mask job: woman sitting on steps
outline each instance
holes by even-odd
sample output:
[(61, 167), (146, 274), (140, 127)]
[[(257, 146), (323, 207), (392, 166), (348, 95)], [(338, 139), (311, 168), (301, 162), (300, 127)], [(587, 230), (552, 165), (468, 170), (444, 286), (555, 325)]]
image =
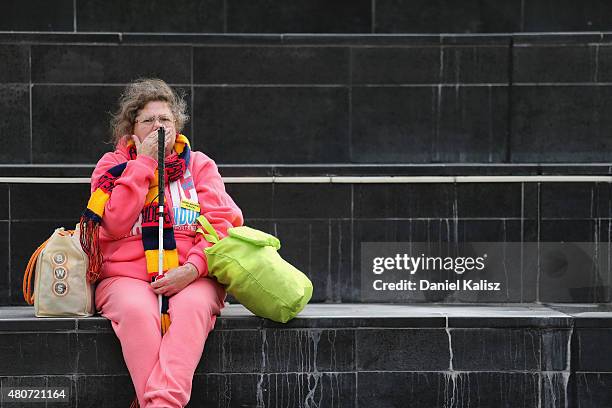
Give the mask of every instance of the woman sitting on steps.
[[(221, 237), (226, 236), (228, 228), (243, 225), (242, 213), (227, 193), (214, 161), (201, 152), (191, 151), (189, 141), (180, 133), (187, 119), (185, 102), (162, 80), (146, 79), (129, 84), (121, 97), (119, 109), (112, 121), (116, 151), (105, 154), (97, 164), (92, 176), (92, 195), (82, 221), (83, 238), (89, 246), (90, 272), (97, 281), (95, 295), (96, 309), (109, 320), (120, 341), (124, 358), (138, 398), (131, 405), (145, 407), (184, 407), (190, 399), (194, 372), (202, 355), (205, 341), (224, 305), (225, 291), (221, 285), (207, 276), (207, 265), (203, 249), (211, 244), (196, 234), (196, 219), (201, 213), (209, 220)], [(156, 280), (158, 251), (157, 190), (157, 134), (160, 127), (165, 129), (166, 195), (164, 241), (164, 277)], [(166, 308), (171, 323), (163, 336), (164, 319), (160, 318), (158, 294), (164, 295), (162, 309)]]

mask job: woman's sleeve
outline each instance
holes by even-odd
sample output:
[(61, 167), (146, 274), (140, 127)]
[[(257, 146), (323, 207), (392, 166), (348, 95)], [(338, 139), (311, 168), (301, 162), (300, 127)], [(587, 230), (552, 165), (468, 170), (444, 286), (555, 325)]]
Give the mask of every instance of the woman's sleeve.
[[(154, 177), (157, 161), (147, 156), (142, 155), (128, 162), (122, 174), (115, 181), (111, 196), (105, 205), (101, 226), (107, 234), (115, 238), (119, 238), (129, 233), (143, 207), (150, 182)], [(121, 162), (117, 158), (117, 153), (107, 153), (98, 162), (91, 178), (91, 187), (92, 193), (97, 187), (98, 180), (110, 169)]]
[[(229, 228), (243, 225), (243, 216), (241, 211), (226, 191), (221, 177), (214, 161), (208, 158), (201, 153), (194, 153), (194, 159), (199, 161), (194, 163), (193, 171), (200, 208), (200, 213), (205, 216), (212, 225), (219, 235), (219, 239), (225, 237)], [(208, 270), (205, 255), (203, 250), (212, 245), (203, 238), (201, 234), (196, 234), (195, 243), (193, 247), (187, 254), (186, 262), (192, 263), (197, 269), (200, 277), (208, 275)]]

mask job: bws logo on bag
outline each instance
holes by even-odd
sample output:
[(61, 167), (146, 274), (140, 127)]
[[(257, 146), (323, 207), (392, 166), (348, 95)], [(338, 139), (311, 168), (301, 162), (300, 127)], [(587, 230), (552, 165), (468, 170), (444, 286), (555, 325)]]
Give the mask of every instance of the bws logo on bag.
[(64, 264), (66, 260), (66, 255), (63, 253), (59, 252), (53, 255), (53, 261), (55, 264), (62, 265)]
[(68, 292), (68, 284), (64, 280), (67, 275), (67, 269), (63, 265), (66, 263), (67, 257), (63, 252), (58, 252), (52, 255), (52, 260), (55, 265), (53, 272), (55, 279), (60, 279), (53, 282), (52, 287), (53, 293), (57, 296), (65, 296)]
[(60, 266), (59, 266), (54, 269), (54, 275), (56, 279), (61, 280), (65, 279), (67, 275), (67, 272), (65, 268)]
[(55, 295), (60, 296), (64, 296), (66, 295), (68, 291), (68, 287), (67, 286), (64, 282), (58, 281), (53, 283), (53, 291)]

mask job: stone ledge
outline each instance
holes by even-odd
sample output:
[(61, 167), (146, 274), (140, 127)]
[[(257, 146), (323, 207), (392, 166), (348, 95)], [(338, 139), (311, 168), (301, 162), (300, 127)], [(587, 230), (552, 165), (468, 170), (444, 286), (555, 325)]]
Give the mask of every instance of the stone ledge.
[[(612, 304), (552, 305), (526, 304), (419, 305), (373, 304), (363, 304), (310, 304), (301, 312), (299, 316), (286, 324), (278, 323), (252, 315), (247, 309), (237, 304), (227, 304), (215, 326), (216, 330), (276, 328), (460, 328), (552, 328), (595, 327), (612, 328)], [(87, 318), (38, 318), (34, 316), (34, 308), (30, 306), (1, 306), (0, 311), (0, 331), (112, 331), (110, 322), (99, 315)]]
[(334, 46), (389, 45), (428, 46), (443, 45), (510, 46), (510, 39), (514, 45), (535, 44), (541, 45), (590, 44), (606, 44), (612, 42), (612, 33), (607, 31), (577, 32), (487, 33), (442, 33), (438, 34), (416, 33), (398, 34), (378, 33), (372, 34), (366, 33), (346, 34), (318, 33), (167, 33), (107, 32), (78, 32), (8, 31), (0, 31), (0, 43), (49, 43), (82, 44), (102, 43), (117, 44), (182, 44), (205, 45), (327, 45)]
[[(407, 164), (353, 164), (340, 163), (336, 164), (318, 164), (314, 165), (302, 164), (217, 164), (223, 177), (274, 177), (359, 176), (499, 176), (554, 175), (612, 175), (612, 163), (585, 163), (581, 164), (561, 163), (461, 163)], [(0, 173), (2, 177), (90, 177), (95, 164), (77, 164), (73, 165), (57, 164), (44, 165), (40, 164), (0, 164)]]
[[(460, 401), (477, 408), (504, 406), (529, 408), (544, 407), (595, 407), (612, 406), (612, 304), (488, 304), (484, 305), (416, 304), (311, 304), (289, 324), (279, 324), (254, 316), (240, 305), (226, 305), (206, 343), (203, 357), (196, 369), (190, 406), (303, 407), (317, 400), (320, 407), (425, 407), (454, 406)], [(70, 406), (104, 407), (128, 406), (134, 394), (119, 342), (106, 318), (35, 318), (32, 307), (0, 307), (0, 349), (4, 350), (5, 364), (0, 365), (0, 383), (4, 386), (67, 386), (70, 390)]]

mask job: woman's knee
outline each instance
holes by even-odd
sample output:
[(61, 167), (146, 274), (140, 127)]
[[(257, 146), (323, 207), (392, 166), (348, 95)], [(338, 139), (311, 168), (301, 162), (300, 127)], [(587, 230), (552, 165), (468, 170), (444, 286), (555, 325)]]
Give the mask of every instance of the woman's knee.
[(141, 324), (147, 322), (159, 322), (159, 311), (157, 305), (146, 305), (135, 300), (130, 300), (123, 303), (121, 308), (117, 310), (121, 320), (133, 323), (134, 324)]
[(95, 294), (100, 306), (110, 308), (118, 308), (125, 309), (131, 306), (139, 305), (144, 306), (148, 304), (152, 304), (157, 301), (157, 297), (148, 283), (144, 281), (127, 277), (113, 277), (109, 283), (105, 285), (101, 284), (97, 289)]
[(102, 309), (103, 315), (110, 319), (118, 322), (123, 321), (128, 321), (136, 324), (159, 320), (158, 300), (154, 292), (146, 286), (146, 282), (131, 282), (127, 285), (114, 285), (112, 293), (106, 295), (106, 299), (102, 305)]
[(208, 316), (219, 313), (223, 303), (225, 293), (223, 289), (217, 282), (205, 278), (203, 279), (197, 279), (181, 291), (170, 298), (170, 308), (179, 313), (193, 311), (201, 313)]

